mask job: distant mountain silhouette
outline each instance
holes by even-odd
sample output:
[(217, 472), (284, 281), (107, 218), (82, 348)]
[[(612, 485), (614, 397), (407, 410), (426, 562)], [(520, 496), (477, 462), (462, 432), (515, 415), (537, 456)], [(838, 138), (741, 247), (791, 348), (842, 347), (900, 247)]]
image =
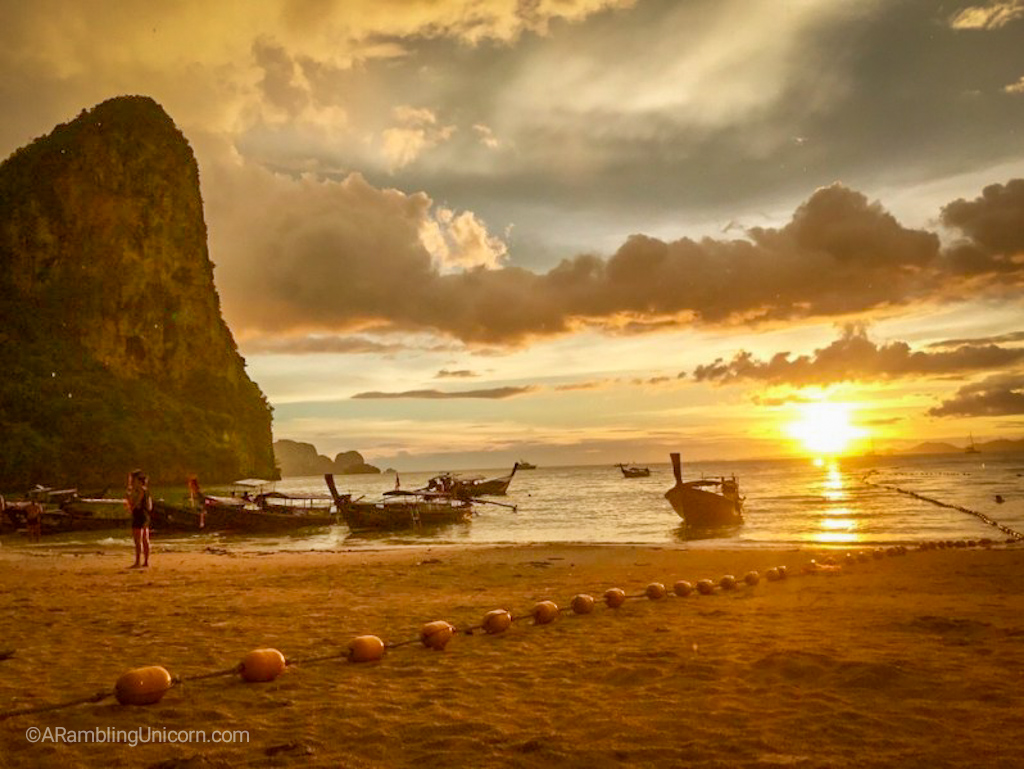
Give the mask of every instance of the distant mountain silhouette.
[[(958, 446), (944, 442), (924, 442), (913, 447), (895, 452), (901, 454), (963, 454), (966, 447)], [(974, 443), (979, 453), (1001, 453), (1024, 452), (1024, 439), (1013, 440), (1009, 439), (998, 439), (981, 443)]]
[(357, 450), (338, 453), (333, 461), (327, 456), (319, 455), (313, 444), (282, 439), (274, 442), (273, 446), (277, 463), (283, 477), (288, 477), (322, 475), (326, 473), (345, 474), (380, 474), (380, 469), (368, 464)]

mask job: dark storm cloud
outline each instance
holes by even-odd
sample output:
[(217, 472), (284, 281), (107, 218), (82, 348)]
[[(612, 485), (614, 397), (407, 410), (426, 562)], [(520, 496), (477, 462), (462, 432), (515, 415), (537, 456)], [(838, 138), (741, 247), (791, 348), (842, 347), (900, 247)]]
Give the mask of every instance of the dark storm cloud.
[(438, 371), (434, 378), (440, 379), (447, 378), (473, 378), (481, 376), (478, 373), (470, 370), (451, 370), (443, 369)]
[(429, 224), (432, 201), (423, 194), (408, 196), (394, 190), (378, 190), (355, 175), (341, 183), (301, 180), (295, 194), (269, 193), (258, 220), (246, 219), (238, 240), (247, 243), (244, 262), (225, 260), (217, 266), (227, 277), (223, 290), (232, 326), (247, 335), (296, 333), (311, 329), (332, 333), (355, 329), (431, 331), (473, 344), (520, 345), (533, 338), (566, 334), (588, 325), (614, 330), (626, 326), (634, 334), (645, 322), (658, 331), (668, 321), (678, 324), (730, 325), (844, 316), (960, 296), (969, 289), (973, 296), (1014, 294), (1024, 275), (1012, 213), (1024, 222), (1024, 181), (988, 187), (979, 199), (952, 203), (943, 211), (945, 225), (961, 229), (963, 238), (944, 251), (936, 234), (903, 226), (879, 204), (838, 183), (815, 191), (781, 228), (751, 228), (747, 240), (684, 239), (669, 241), (642, 235), (631, 236), (608, 260), (590, 254), (571, 257), (542, 275), (516, 267), (443, 271), (422, 243), (422, 233)]
[(729, 363), (719, 359), (710, 364), (698, 367), (693, 373), (695, 380), (725, 384), (740, 381), (761, 381), (773, 384), (804, 385), (854, 381), (888, 380), (902, 377), (962, 375), (1012, 366), (1024, 360), (1024, 349), (1011, 349), (990, 345), (979, 346), (963, 345), (951, 351), (935, 352), (912, 351), (905, 341), (879, 345), (869, 340), (863, 327), (848, 326), (840, 339), (810, 355), (802, 355), (792, 359), (789, 352), (780, 352), (767, 361), (756, 360), (750, 353), (740, 352)]
[(1005, 184), (995, 184), (985, 187), (980, 197), (970, 201), (959, 199), (942, 208), (942, 220), (945, 225), (959, 229), (965, 234), (973, 246), (995, 260), (1009, 260), (1024, 253), (1024, 179), (1014, 179)]
[(963, 338), (946, 340), (930, 343), (929, 348), (958, 347), (964, 345), (1006, 344), (1024, 341), (1024, 332), (1012, 332), (993, 336), (977, 338)]
[(971, 384), (960, 388), (954, 396), (928, 412), (931, 416), (999, 416), (1024, 414), (1024, 374), (1004, 374), (990, 377), (978, 383)]
[[(300, 337), (296, 338), (276, 337), (262, 337), (246, 341), (240, 345), (244, 354), (288, 355), (321, 354), (391, 354), (413, 349), (423, 349), (400, 343), (386, 343), (358, 337), (338, 336), (326, 337)], [(430, 346), (431, 351), (441, 351), (447, 347)]]
[(415, 390), (399, 392), (365, 392), (350, 396), (354, 399), (497, 399), (503, 399), (533, 392), (537, 389), (532, 386), (523, 386), (521, 387), (504, 387), (456, 392), (449, 392), (434, 390)]

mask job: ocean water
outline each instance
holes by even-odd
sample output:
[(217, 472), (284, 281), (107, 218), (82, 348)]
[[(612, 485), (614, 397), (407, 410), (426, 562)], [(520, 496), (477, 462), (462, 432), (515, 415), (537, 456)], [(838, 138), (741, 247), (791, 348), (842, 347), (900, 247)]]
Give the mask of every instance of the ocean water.
[[(614, 466), (545, 467), (516, 473), (506, 497), (489, 497), (496, 502), (516, 506), (516, 510), (483, 503), (471, 522), (424, 532), (353, 533), (344, 524), (270, 536), (221, 533), (154, 536), (155, 551), (217, 548), (263, 551), (337, 550), (435, 544), (486, 545), (504, 543), (637, 543), (694, 547), (751, 547), (806, 546), (867, 547), (941, 539), (1005, 539), (1007, 534), (962, 511), (939, 506), (880, 486), (892, 486), (980, 513), (1024, 534), (1024, 454), (976, 454), (939, 456), (855, 458), (817, 465), (809, 460), (739, 461), (683, 465), (684, 479), (736, 475), (745, 498), (745, 523), (737, 528), (696, 536), (686, 531), (663, 495), (674, 483), (670, 465), (651, 465), (651, 477), (626, 480)], [(39, 549), (106, 549), (132, 545), (129, 531), (52, 535), (31, 546), (18, 534), (0, 536), (0, 546)], [(395, 485), (395, 475), (338, 476), (339, 490), (375, 499)], [(327, 494), (322, 477), (285, 479), (275, 487), (282, 492)], [(434, 473), (400, 473), (402, 489), (419, 488)], [(509, 472), (508, 468), (466, 471), (465, 475), (497, 476)]]

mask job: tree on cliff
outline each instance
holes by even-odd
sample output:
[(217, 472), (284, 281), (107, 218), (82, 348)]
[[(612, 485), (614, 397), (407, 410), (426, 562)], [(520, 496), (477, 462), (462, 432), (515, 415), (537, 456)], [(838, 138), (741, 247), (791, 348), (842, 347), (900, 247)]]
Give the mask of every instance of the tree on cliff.
[(276, 477), (271, 438), (271, 407), (250, 377), (222, 316), (208, 251), (197, 165), (189, 144), (162, 108), (148, 97), (132, 96), (108, 100), (17, 151), (0, 166), (0, 359), (5, 363), (0, 383), (0, 489), (36, 483), (106, 484), (120, 480), (128, 468), (144, 465), (158, 483), (181, 482), (190, 472), (210, 481), (253, 475)]

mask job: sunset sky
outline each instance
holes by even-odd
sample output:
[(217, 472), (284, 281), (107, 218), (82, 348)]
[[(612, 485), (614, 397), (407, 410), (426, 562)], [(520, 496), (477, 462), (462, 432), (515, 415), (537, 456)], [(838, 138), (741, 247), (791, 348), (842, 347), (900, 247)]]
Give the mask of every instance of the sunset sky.
[(274, 407), (274, 437), (310, 442), (323, 454), (358, 449), (371, 463), (403, 469), (502, 467), (521, 457), (544, 465), (663, 461), (675, 449), (687, 460), (780, 456), (811, 451), (815, 429), (836, 432), (826, 402), (849, 414), (851, 451), (896, 449), (922, 442), (1024, 438), (1024, 0), (989, 2), (867, 0), (279, 0), (256, 3), (0, 0), (0, 158), (109, 97), (151, 95), (177, 123), (197, 154), (216, 281), (225, 316), (253, 376)]

